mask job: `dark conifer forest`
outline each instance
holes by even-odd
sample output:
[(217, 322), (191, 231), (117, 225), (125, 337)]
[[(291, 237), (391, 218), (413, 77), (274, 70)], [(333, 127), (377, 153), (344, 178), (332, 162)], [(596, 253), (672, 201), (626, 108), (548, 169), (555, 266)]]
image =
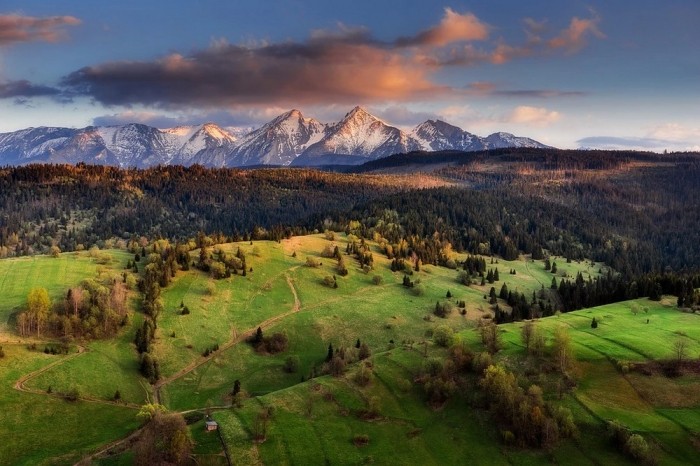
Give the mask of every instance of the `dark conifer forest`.
[[(542, 257), (543, 251), (572, 260), (588, 258), (607, 263), (626, 277), (665, 272), (698, 270), (700, 258), (700, 158), (695, 154), (660, 155), (651, 153), (520, 149), (473, 153), (416, 153), (395, 156), (367, 164), (358, 170), (380, 174), (351, 174), (302, 169), (269, 169), (251, 170), (162, 167), (142, 170), (95, 166), (37, 165), (0, 169), (0, 255), (4, 257), (48, 252), (52, 244), (67, 252), (112, 240), (128, 240), (137, 237), (179, 239), (193, 238), (199, 232), (234, 239), (272, 239), (329, 228), (342, 229), (351, 221), (359, 222), (356, 233), (369, 239), (376, 232), (394, 244), (405, 244), (397, 253), (400, 258), (416, 254), (423, 263), (441, 264), (440, 249), (447, 242), (457, 251), (497, 255), (511, 260), (521, 253)], [(426, 187), (425, 176), (434, 181)]]

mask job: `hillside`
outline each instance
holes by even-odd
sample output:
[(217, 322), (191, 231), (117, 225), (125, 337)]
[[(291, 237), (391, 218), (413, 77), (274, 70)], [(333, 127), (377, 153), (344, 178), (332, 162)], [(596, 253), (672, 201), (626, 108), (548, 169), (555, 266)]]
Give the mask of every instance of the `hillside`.
[[(546, 270), (543, 261), (522, 257), (512, 261), (487, 259), (487, 268), (500, 270), (500, 279), (493, 284), (461, 285), (459, 270), (425, 264), (409, 276), (415, 287), (402, 286), (403, 272), (394, 272), (377, 242), (366, 242), (373, 257), (373, 270), (364, 272), (354, 257), (341, 252), (349, 274), (340, 275), (335, 260), (324, 256), (325, 249), (345, 251), (353, 237), (339, 234), (294, 237), (277, 242), (258, 241), (211, 245), (207, 249), (217, 257), (246, 257), (246, 270), (218, 280), (196, 268), (178, 272), (161, 293), (163, 305), (151, 354), (160, 362), (161, 378), (152, 388), (138, 373), (138, 357), (132, 342), (144, 316), (131, 308), (127, 326), (113, 338), (93, 341), (56, 356), (26, 349), (34, 338), (19, 344), (7, 329), (2, 344), (7, 353), (3, 384), (30, 392), (6, 390), (8, 404), (34, 403), (34, 414), (20, 421), (6, 413), (2, 424), (7, 431), (25, 432), (49, 410), (65, 412), (65, 418), (110, 416), (110, 431), (98, 431), (77, 443), (56, 442), (31, 457), (0, 448), (0, 458), (18, 464), (54, 463), (76, 458), (77, 451), (98, 452), (99, 463), (129, 462), (131, 452), (112, 457), (96, 446), (124, 435), (135, 428), (135, 409), (147, 399), (155, 399), (174, 412), (210, 411), (216, 419), (235, 463), (312, 463), (351, 464), (372, 459), (376, 463), (409, 464), (419, 459), (426, 464), (459, 464), (464, 458), (498, 464), (526, 461), (555, 462), (577, 453), (583, 463), (626, 460), (605, 440), (603, 420), (614, 417), (653, 442), (663, 464), (688, 461), (694, 452), (688, 432), (697, 429), (696, 401), (688, 387), (700, 382), (692, 373), (675, 379), (618, 372), (620, 365), (672, 356), (671, 334), (687, 339), (689, 356), (700, 351), (694, 314), (683, 314), (669, 301), (616, 304), (542, 319), (537, 325), (548, 335), (560, 323), (569, 327), (576, 358), (576, 387), (560, 401), (571, 410), (583, 435), (579, 441), (564, 440), (550, 453), (504, 446), (488, 411), (460, 388), (439, 410), (427, 403), (422, 384), (415, 382), (426, 360), (445, 358), (446, 352), (434, 339), (441, 326), (452, 328), (474, 353), (482, 350), (477, 324), (493, 314), (493, 306), (485, 299), (491, 286), (508, 289), (557, 303), (556, 295), (547, 289), (552, 276), (595, 278), (609, 273), (604, 265), (553, 258), (560, 264), (556, 274)], [(51, 299), (61, 300), (61, 289), (73, 286), (81, 279), (120, 271), (133, 256), (122, 251), (92, 252), (0, 261), (0, 274), (13, 278), (17, 303), (7, 302), (5, 314), (22, 306), (20, 296), (37, 283), (31, 271), (35, 262), (66, 271), (53, 276)], [(194, 452), (198, 461), (224, 465), (221, 444), (203, 431), (201, 418), (192, 414), (190, 430), (197, 443)], [(520, 323), (500, 326), (504, 346), (493, 359), (521, 371)], [(275, 354), (258, 353), (246, 342), (259, 327), (267, 337), (281, 331), (289, 339), (285, 350)], [(324, 375), (328, 344), (348, 355), (338, 375)], [(261, 428), (260, 409), (271, 407), (263, 444), (252, 441)], [(540, 381), (549, 400), (557, 377), (551, 373)], [(603, 402), (601, 397), (610, 383), (619, 385), (620, 396)], [(357, 339), (368, 348), (368, 362), (356, 362)], [(445, 318), (434, 315), (436, 303), (453, 303)], [(74, 388), (81, 402), (58, 400)], [(234, 382), (239, 380), (243, 397), (230, 398)], [(193, 264), (201, 254), (195, 248), (189, 252)], [(594, 315), (601, 323), (596, 330), (589, 328)], [(439, 448), (446, 437), (455, 448)], [(450, 253), (458, 264), (468, 256)], [(664, 387), (664, 397), (654, 394), (656, 386)], [(115, 389), (122, 393), (119, 402), (112, 401)], [(509, 311), (508, 303), (498, 298), (500, 308)], [(467, 374), (465, 390), (476, 379)], [(293, 370), (283, 370), (292, 359)]]

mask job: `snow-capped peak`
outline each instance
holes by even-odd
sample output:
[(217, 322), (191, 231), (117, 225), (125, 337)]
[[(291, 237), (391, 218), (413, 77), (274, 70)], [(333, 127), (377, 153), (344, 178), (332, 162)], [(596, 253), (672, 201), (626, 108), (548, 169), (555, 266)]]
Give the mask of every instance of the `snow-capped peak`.
[(222, 128), (211, 122), (200, 125), (160, 129), (136, 123), (119, 126), (89, 127), (80, 129), (58, 128), (30, 128), (10, 133), (0, 134), (0, 164), (20, 164), (36, 162), (75, 163), (80, 162), (145, 167), (161, 164), (199, 164), (211, 166), (273, 165), (311, 165), (360, 163), (364, 161), (416, 150), (458, 150), (469, 151), (510, 147), (548, 147), (536, 141), (502, 132), (482, 138), (440, 120), (429, 120), (419, 125), (410, 132), (405, 132), (384, 122), (360, 106), (356, 106), (340, 121), (328, 126), (305, 116), (297, 109), (292, 109), (278, 116), (258, 129)]

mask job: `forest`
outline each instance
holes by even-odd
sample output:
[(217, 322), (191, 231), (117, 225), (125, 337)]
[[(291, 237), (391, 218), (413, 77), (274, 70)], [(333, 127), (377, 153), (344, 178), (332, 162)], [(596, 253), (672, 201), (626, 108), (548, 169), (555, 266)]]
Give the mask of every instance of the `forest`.
[[(231, 239), (274, 239), (328, 229), (342, 229), (351, 222), (357, 225), (353, 232), (370, 239), (376, 234), (398, 247), (396, 254), (402, 258), (415, 254), (425, 263), (441, 264), (440, 250), (448, 243), (455, 251), (497, 255), (511, 259), (523, 252), (541, 258), (544, 250), (576, 261), (585, 257), (604, 262), (628, 277), (667, 271), (687, 271), (700, 263), (700, 188), (700, 157), (696, 154), (663, 155), (633, 152), (571, 151), (522, 149), (472, 153), (413, 153), (368, 163), (361, 170), (383, 169), (380, 174), (350, 174), (304, 169), (271, 169), (251, 170), (162, 167), (142, 170), (95, 166), (38, 165), (0, 168), (0, 258), (50, 252), (51, 247), (72, 251), (138, 238), (184, 240), (199, 234), (223, 235)], [(420, 174), (394, 175), (384, 169), (402, 165)], [(434, 182), (424, 189), (426, 175)]]

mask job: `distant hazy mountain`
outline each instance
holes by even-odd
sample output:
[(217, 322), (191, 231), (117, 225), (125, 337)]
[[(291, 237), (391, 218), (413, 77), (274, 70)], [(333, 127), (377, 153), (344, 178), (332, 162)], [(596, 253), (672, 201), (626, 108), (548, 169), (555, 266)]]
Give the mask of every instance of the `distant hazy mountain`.
[(188, 165), (198, 164), (217, 167), (228, 166), (277, 165), (317, 166), (329, 164), (357, 164), (395, 154), (419, 150), (429, 151), (448, 150), (472, 151), (511, 147), (548, 147), (534, 140), (500, 132), (483, 138), (439, 120), (427, 120), (408, 133), (385, 123), (360, 107), (356, 107), (339, 122), (327, 125), (303, 116), (299, 110), (292, 110), (281, 115), (259, 128), (245, 133), (235, 129), (224, 129), (212, 123), (163, 129), (137, 124), (76, 129), (41, 127), (0, 134), (0, 165), (17, 165), (40, 162), (51, 163), (88, 163), (142, 167), (173, 164)]

